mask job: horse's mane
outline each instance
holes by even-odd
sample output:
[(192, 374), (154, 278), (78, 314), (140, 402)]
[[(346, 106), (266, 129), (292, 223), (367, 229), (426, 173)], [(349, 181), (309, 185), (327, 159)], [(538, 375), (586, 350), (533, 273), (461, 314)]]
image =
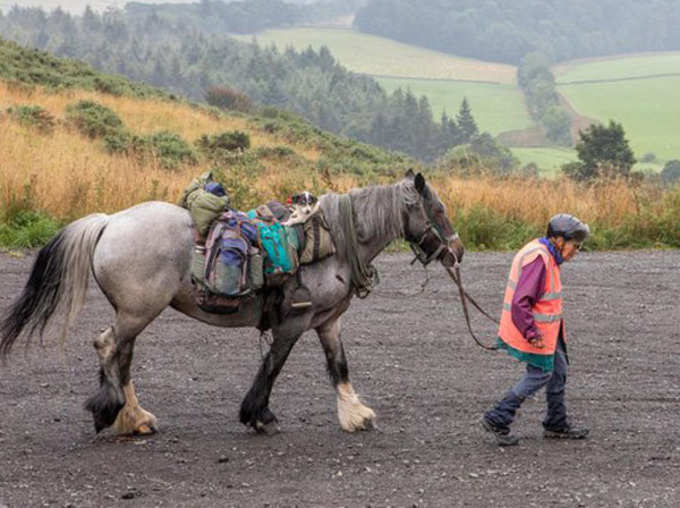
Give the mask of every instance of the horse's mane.
[[(378, 237), (395, 239), (403, 236), (404, 232), (403, 216), (402, 212), (403, 207), (417, 203), (419, 196), (414, 184), (407, 178), (393, 185), (379, 185), (353, 189), (348, 193), (352, 203), (356, 231), (359, 242), (367, 241), (367, 233)], [(347, 245), (348, 237), (352, 233), (346, 230), (339, 203), (341, 195), (333, 193), (321, 196), (320, 205), (331, 230), (336, 246)]]

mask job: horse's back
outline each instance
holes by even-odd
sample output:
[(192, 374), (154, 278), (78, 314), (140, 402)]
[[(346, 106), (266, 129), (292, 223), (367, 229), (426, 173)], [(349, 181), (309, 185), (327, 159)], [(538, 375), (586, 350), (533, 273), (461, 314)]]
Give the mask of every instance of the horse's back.
[(177, 206), (162, 202), (146, 202), (111, 215), (94, 251), (92, 266), (96, 280), (104, 292), (116, 307), (155, 307), (163, 303), (165, 307), (189, 276), (193, 239), (191, 218), (187, 211)]

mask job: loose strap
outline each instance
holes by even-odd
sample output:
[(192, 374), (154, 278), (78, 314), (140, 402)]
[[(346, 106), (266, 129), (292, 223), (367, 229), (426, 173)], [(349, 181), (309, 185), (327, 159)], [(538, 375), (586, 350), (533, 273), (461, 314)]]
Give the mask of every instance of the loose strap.
[(378, 272), (372, 264), (366, 264), (359, 258), (359, 249), (357, 235), (353, 215), (353, 210), (350, 194), (344, 194), (339, 197), (339, 210), (343, 221), (342, 226), (346, 236), (345, 255), (351, 267), (351, 282), (356, 295), (360, 298), (365, 298), (379, 282)]

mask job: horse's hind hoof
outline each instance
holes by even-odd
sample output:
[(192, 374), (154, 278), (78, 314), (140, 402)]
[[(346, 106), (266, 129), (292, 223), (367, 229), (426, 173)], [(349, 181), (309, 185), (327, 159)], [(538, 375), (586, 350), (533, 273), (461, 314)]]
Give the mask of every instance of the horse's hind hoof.
[(363, 424), (360, 430), (367, 431), (379, 430), (378, 429), (374, 418), (365, 418), (363, 422)]
[(255, 430), (259, 433), (267, 435), (274, 435), (280, 433), (280, 427), (277, 420), (275, 419), (267, 423), (257, 422), (256, 421)]

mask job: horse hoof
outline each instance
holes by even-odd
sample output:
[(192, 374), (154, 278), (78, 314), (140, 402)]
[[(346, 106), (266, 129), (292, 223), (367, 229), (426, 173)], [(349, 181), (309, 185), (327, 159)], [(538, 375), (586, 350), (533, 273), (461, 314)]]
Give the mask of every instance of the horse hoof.
[(145, 424), (141, 424), (137, 429), (136, 428), (134, 434), (137, 435), (149, 435), (153, 434), (157, 431), (155, 427), (155, 426)]
[(272, 420), (271, 422), (265, 423), (258, 421), (255, 428), (257, 432), (262, 434), (269, 435), (274, 435), (280, 433), (280, 428), (276, 420)]
[(377, 430), (377, 427), (375, 422), (373, 418), (365, 418), (361, 427), (360, 430), (368, 431)]

